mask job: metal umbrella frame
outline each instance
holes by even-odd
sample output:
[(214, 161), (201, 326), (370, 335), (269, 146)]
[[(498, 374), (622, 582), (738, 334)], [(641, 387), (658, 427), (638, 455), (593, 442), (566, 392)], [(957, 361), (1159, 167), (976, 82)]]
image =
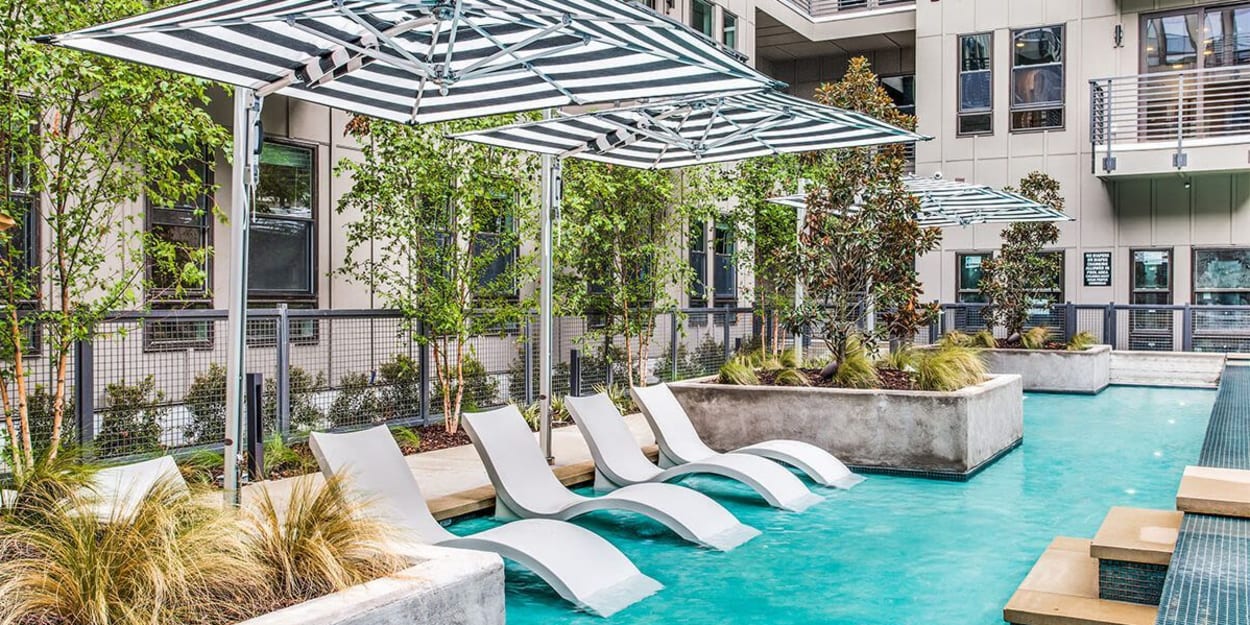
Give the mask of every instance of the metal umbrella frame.
[[(685, 26), (636, 3), (605, 0), (197, 0), (68, 33), (39, 37), (39, 42), (115, 57), (234, 86), (234, 161), (231, 222), (233, 263), (229, 283), (229, 338), (225, 464), (225, 497), (231, 504), (239, 504), (239, 444), (243, 420), (247, 260), (252, 198), (259, 174), (260, 114), (265, 96), (279, 94), (359, 114), (405, 123), (424, 123), (564, 106), (785, 86), (745, 65), (742, 59)], [(558, 199), (559, 163), (544, 155), (542, 230), (542, 291), (546, 305), (541, 312), (540, 353), (543, 448), (550, 456), (551, 276), (551, 214)]]

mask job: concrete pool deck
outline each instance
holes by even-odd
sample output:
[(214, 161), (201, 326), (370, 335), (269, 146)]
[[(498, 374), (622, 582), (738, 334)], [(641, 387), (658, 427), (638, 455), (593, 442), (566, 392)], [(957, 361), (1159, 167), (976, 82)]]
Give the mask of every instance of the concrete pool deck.
[[(440, 521), (490, 510), (493, 506), (495, 494), (484, 466), (472, 444), (406, 456), (406, 461), (416, 477), (434, 516)], [(593, 462), (589, 449), (576, 426), (571, 425), (552, 429), (552, 442), (555, 459), (554, 472), (568, 486), (584, 484), (593, 480)], [(288, 499), (293, 486), (301, 479), (323, 480), (319, 472), (308, 475), (247, 485), (242, 492), (244, 505), (254, 501), (263, 488), (279, 506)], [(654, 459), (656, 453), (653, 434), (641, 414), (631, 414), (624, 419), (640, 446)]]

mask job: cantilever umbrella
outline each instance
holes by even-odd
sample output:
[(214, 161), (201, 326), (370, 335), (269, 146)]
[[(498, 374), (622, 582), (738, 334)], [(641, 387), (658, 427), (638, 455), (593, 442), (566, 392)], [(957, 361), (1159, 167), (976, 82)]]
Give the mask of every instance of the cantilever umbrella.
[[(39, 38), (41, 42), (117, 57), (235, 86), (235, 144), (229, 320), (230, 347), (227, 390), (226, 497), (237, 503), (237, 440), (242, 420), (244, 334), (250, 193), (256, 182), (260, 136), (257, 121), (264, 96), (278, 93), (351, 112), (401, 122), (420, 123), (569, 105), (729, 91), (780, 85), (692, 30), (635, 3), (607, 0), (196, 0), (78, 31)], [(550, 210), (557, 178), (551, 166), (544, 171), (543, 251), (550, 254)], [(545, 310), (540, 362), (550, 368), (549, 310)], [(544, 273), (542, 290), (549, 292), (550, 275)], [(542, 388), (544, 413), (550, 388)]]
[[(1073, 219), (1060, 211), (1012, 192), (994, 189), (989, 186), (944, 180), (939, 178), (909, 177), (905, 182), (909, 191), (919, 199), (921, 207), (916, 219), (922, 227), (936, 227), (966, 226), (976, 224), (1030, 221), (1068, 221)], [(782, 197), (770, 198), (771, 202), (802, 209), (806, 207), (807, 194), (796, 194)]]

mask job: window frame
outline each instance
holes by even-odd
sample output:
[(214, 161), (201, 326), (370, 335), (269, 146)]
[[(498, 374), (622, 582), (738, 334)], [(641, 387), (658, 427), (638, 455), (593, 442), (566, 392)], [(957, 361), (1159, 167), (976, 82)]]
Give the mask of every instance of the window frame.
[[(715, 307), (720, 308), (728, 305), (737, 306), (739, 295), (739, 287), (737, 259), (737, 236), (732, 223), (717, 219), (711, 226), (711, 255), (713, 264), (712, 271), (712, 300)], [(727, 272), (731, 280), (728, 290), (722, 290), (721, 286), (716, 279), (723, 256)], [(718, 233), (722, 231), (722, 227), (727, 234), (724, 239), (727, 243), (728, 252), (722, 254), (717, 248)]]
[(265, 137), (262, 142), (308, 150), (311, 154), (310, 168), (311, 172), (310, 183), (311, 194), (310, 201), (310, 218), (268, 215), (254, 212), (253, 220), (261, 219), (304, 222), (309, 224), (309, 257), (310, 283), (308, 291), (301, 292), (276, 290), (255, 289), (248, 287), (248, 300), (268, 301), (275, 304), (284, 302), (301, 304), (312, 302), (315, 306), (318, 300), (319, 284), (319, 237), (318, 216), (320, 200), (320, 160), (319, 145), (314, 142), (301, 141), (283, 137)]
[(963, 284), (963, 260), (968, 257), (980, 257), (984, 260), (994, 258), (994, 252), (992, 251), (976, 251), (956, 252), (955, 285), (955, 299), (957, 303), (978, 304), (986, 302), (966, 302), (960, 298), (966, 293), (972, 293), (980, 295), (979, 284), (976, 289), (965, 288)]
[[(994, 114), (995, 105), (994, 86), (995, 75), (994, 68), (994, 47), (996, 39), (994, 30), (961, 34), (956, 37), (957, 84), (956, 89), (956, 137), (991, 136), (995, 133)], [(965, 38), (984, 36), (990, 37), (987, 49), (989, 53), (987, 70), (976, 70), (976, 72), (987, 71), (989, 75), (989, 107), (985, 110), (967, 111), (963, 110), (963, 77), (965, 73), (972, 73), (963, 69), (963, 42)], [(962, 131), (962, 122), (965, 117), (988, 116), (989, 122), (989, 129), (981, 131)]]
[[(695, 308), (704, 308), (708, 306), (708, 296), (709, 286), (707, 277), (708, 255), (708, 225), (706, 219), (689, 224), (687, 246), (687, 262), (695, 273), (686, 289), (688, 307)], [(695, 241), (699, 243), (698, 249), (694, 245)], [(696, 263), (696, 254), (700, 262)], [(700, 236), (696, 237), (696, 229)]]
[[(31, 272), (31, 283), (39, 294), (43, 294), (42, 269), (42, 229), (43, 193), (32, 193), (30, 186), (32, 178), (30, 172), (26, 170), (24, 184), (19, 194), (27, 203), (27, 208), (19, 225), (23, 239), (25, 269)], [(22, 324), (24, 345), (23, 358), (34, 358), (43, 354), (43, 334), (42, 325), (36, 324)], [(19, 300), (18, 305), (18, 314), (20, 318), (25, 313), (36, 313), (41, 309), (42, 296), (35, 299)], [(37, 125), (32, 131), (36, 140), (40, 139)], [(10, 197), (14, 196), (13, 190), (17, 188), (17, 184), (10, 184)], [(30, 100), (23, 98), (27, 104)]]
[[(689, 20), (690, 27), (696, 32), (714, 41), (716, 36), (716, 23), (715, 14), (717, 5), (711, 0), (691, 0), (691, 10)], [(695, 24), (695, 7), (700, 5), (705, 6), (707, 11), (707, 17), (708, 31), (703, 30), (702, 24)]]
[[(1205, 28), (1207, 12), (1234, 9), (1250, 9), (1250, 2), (1241, 1), (1221, 4), (1188, 6), (1139, 14), (1138, 25), (1138, 57), (1140, 74), (1150, 74), (1146, 44), (1146, 34), (1150, 21), (1154, 19), (1185, 15), (1191, 13), (1195, 15), (1200, 32)], [(1204, 41), (1197, 41), (1195, 45), (1196, 62), (1193, 70), (1175, 70), (1165, 64), (1158, 72), (1164, 73), (1174, 71), (1192, 71), (1201, 70), (1207, 68)], [(1217, 65), (1212, 67), (1248, 67), (1250, 63), (1245, 64)]]
[[(740, 42), (740, 19), (738, 15), (722, 8), (721, 12), (722, 16), (721, 23), (721, 43), (726, 47), (736, 51)], [(733, 39), (732, 45), (728, 40), (731, 32)], [(733, 21), (733, 27), (729, 25), (730, 21)]]
[[(162, 290), (146, 289), (145, 297), (151, 303), (195, 305), (208, 302), (211, 306), (213, 273), (213, 256), (210, 252), (206, 257), (204, 265), (205, 279), (202, 286), (187, 294), (192, 296), (177, 297)], [(205, 160), (202, 183), (205, 191), (196, 200), (203, 204), (197, 208), (203, 213), (199, 216), (204, 222), (199, 226), (204, 232), (203, 244), (205, 250), (211, 250), (214, 242), (214, 222), (212, 218), (212, 209), (216, 199), (208, 191), (215, 183), (216, 172), (214, 155), (206, 153), (202, 156)], [(188, 211), (184, 206), (155, 206), (150, 197), (144, 196), (144, 232), (151, 236), (153, 225), (176, 225), (157, 223), (153, 219), (153, 210)], [(145, 277), (150, 283), (153, 279), (151, 263), (147, 262)]]
[[(1067, 108), (1068, 58), (1067, 47), (1068, 41), (1066, 23), (1046, 24), (1022, 28), (1014, 28), (1009, 30), (1011, 49), (1009, 72), (1008, 124), (1009, 132), (1023, 134), (1044, 132), (1063, 131), (1067, 130), (1068, 115)], [(1058, 106), (1050, 105), (1016, 105), (1014, 96), (1016, 83), (1015, 44), (1017, 35), (1031, 31), (1053, 28), (1060, 28), (1062, 59), (1058, 64), (1061, 74), (1060, 100)], [(1062, 123), (1056, 126), (1017, 128), (1015, 122), (1015, 114), (1040, 111), (1055, 110), (1061, 111)], [(1033, 65), (1024, 67), (1038, 67), (1043, 65)]]
[[(1155, 305), (1164, 306), (1172, 305), (1175, 297), (1175, 257), (1174, 248), (1168, 247), (1131, 247), (1129, 251), (1129, 296), (1130, 304), (1137, 304), (1134, 297), (1139, 294), (1148, 294), (1167, 293), (1166, 303)], [(1155, 289), (1139, 288), (1135, 283), (1137, 261), (1136, 256), (1140, 252), (1166, 252), (1168, 265), (1167, 276), (1167, 289)]]
[(1204, 252), (1241, 252), (1250, 257), (1250, 246), (1219, 246), (1207, 247), (1195, 247), (1191, 249), (1190, 277), (1191, 281), (1191, 303), (1196, 306), (1217, 306), (1225, 304), (1205, 304), (1199, 301), (1199, 293), (1242, 293), (1250, 301), (1250, 287), (1234, 289), (1199, 289), (1197, 277), (1198, 266), (1197, 261), (1198, 254)]

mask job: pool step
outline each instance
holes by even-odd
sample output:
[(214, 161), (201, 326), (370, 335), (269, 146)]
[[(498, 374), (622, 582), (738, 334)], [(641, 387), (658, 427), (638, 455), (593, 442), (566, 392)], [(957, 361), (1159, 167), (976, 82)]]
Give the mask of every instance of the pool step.
[(1250, 471), (1244, 470), (1197, 466), (1190, 466), (1185, 469), (1177, 495), (1176, 501), (1177, 509), (1182, 511), (1220, 516), (1250, 518)]
[(1113, 507), (1106, 517), (1091, 544), (1090, 555), (1099, 561), (1099, 598), (1158, 606), (1168, 567), (1174, 550), (1183, 512), (1121, 507)]
[(1037, 561), (1008, 603), (1003, 612), (1004, 620), (1015, 625), (1154, 625), (1158, 607), (1103, 599), (1099, 598), (1099, 560), (1091, 556), (1092, 540), (1063, 537), (1057, 537)]

